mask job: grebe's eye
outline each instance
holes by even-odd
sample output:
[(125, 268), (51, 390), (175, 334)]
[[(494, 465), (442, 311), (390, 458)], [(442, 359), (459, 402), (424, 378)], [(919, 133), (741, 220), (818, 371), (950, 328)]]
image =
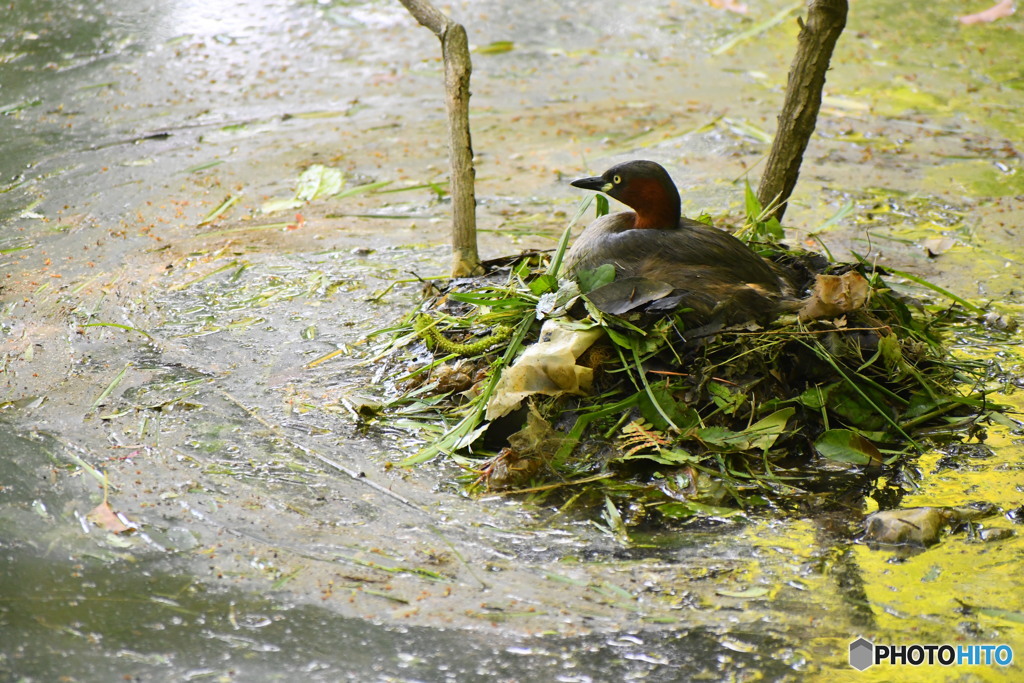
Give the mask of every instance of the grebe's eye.
[(621, 178), (619, 175), (615, 175), (613, 178), (613, 182), (616, 184), (620, 184), (621, 182)]

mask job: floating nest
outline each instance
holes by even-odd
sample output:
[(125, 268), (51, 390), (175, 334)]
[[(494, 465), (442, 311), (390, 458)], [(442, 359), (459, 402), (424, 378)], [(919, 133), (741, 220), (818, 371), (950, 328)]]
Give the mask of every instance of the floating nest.
[(418, 308), (398, 325), (375, 333), (381, 383), (391, 388), (375, 421), (423, 429), (430, 443), (401, 464), (411, 465), (445, 455), (465, 469), (464, 485), (480, 491), (508, 491), (544, 495), (557, 490), (588, 496), (617, 518), (615, 501), (629, 501), (628, 509), (669, 518), (711, 513), (719, 516), (756, 505), (839, 504), (847, 495), (863, 495), (881, 473), (904, 467), (912, 456), (935, 444), (981, 436), (985, 420), (1002, 418), (1004, 408), (987, 400), (985, 386), (992, 374), (991, 364), (955, 358), (944, 341), (950, 330), (971, 323), (976, 307), (915, 277), (921, 292), (944, 292), (943, 302), (918, 299), (891, 283), (906, 280), (864, 262), (839, 264), (772, 244), (752, 245), (799, 276), (808, 293), (822, 275), (863, 278), (867, 290), (859, 308), (809, 321), (788, 314), (765, 326), (687, 328), (685, 311), (653, 312), (642, 306), (618, 316), (598, 309), (576, 281), (555, 277), (564, 246), (554, 254), (530, 253), (489, 262), (485, 277), (430, 283)]

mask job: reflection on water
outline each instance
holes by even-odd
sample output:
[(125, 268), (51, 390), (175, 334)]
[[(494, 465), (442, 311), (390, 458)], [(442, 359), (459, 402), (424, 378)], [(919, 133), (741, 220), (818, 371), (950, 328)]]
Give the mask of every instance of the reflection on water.
[(575, 638), (545, 636), (512, 640), (505, 636), (455, 630), (380, 625), (361, 619), (345, 618), (314, 604), (295, 604), (199, 583), (187, 576), (168, 573), (163, 560), (100, 563), (87, 557), (80, 562), (33, 555), (9, 546), (0, 561), (5, 590), (0, 594), (0, 618), (5, 636), (0, 655), (0, 671), (7, 680), (41, 681), (70, 680), (108, 681), (139, 677), (144, 680), (198, 680), (279, 681), (398, 680), (460, 681), (475, 680), (545, 681), (562, 680), (626, 680), (637, 676), (650, 681), (678, 681), (699, 670), (716, 679), (727, 671), (751, 670), (771, 678), (790, 670), (783, 641), (758, 637), (734, 640), (723, 650), (716, 635), (698, 628), (650, 634), (635, 633)]

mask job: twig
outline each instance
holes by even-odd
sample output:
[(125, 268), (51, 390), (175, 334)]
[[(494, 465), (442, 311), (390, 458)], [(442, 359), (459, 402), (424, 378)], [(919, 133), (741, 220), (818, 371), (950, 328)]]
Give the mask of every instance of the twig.
[(304, 454), (348, 476), (352, 479), (402, 503), (412, 509), (432, 517), (431, 513), (403, 496), (378, 483), (367, 478), (364, 473), (353, 470), (297, 442), (288, 436), (278, 427), (270, 423), (253, 410), (226, 391), (221, 390), (221, 394), (274, 434)]
[(889, 325), (872, 327), (838, 328), (824, 330), (779, 330), (743, 331), (721, 330), (717, 334), (730, 334), (735, 336), (782, 335), (788, 336), (817, 335), (839, 332), (854, 331), (892, 331)]
[(469, 120), (470, 75), (472, 69), (466, 32), (462, 25), (453, 21), (426, 0), (400, 0), (419, 23), (432, 31), (440, 39), (445, 72), (446, 110), (448, 115), (449, 157), (451, 171), (453, 278), (482, 273), (476, 242), (475, 197), (475, 174)]
[(796, 184), (804, 152), (815, 127), (827, 71), (835, 45), (845, 26), (848, 9), (847, 0), (809, 0), (807, 20), (800, 30), (797, 51), (790, 70), (784, 104), (778, 119), (778, 128), (757, 193), (758, 198), (764, 207), (778, 197), (779, 202), (773, 214), (775, 218), (781, 221), (790, 196)]

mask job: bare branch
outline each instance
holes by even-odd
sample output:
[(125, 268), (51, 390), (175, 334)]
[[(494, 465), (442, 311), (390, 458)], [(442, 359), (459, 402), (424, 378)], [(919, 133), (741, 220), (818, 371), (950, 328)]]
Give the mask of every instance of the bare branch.
[(437, 35), (441, 43), (445, 74), (446, 107), (448, 123), (452, 208), (452, 243), (453, 255), (451, 276), (458, 277), (482, 272), (476, 243), (475, 198), (475, 174), (469, 120), (470, 75), (472, 70), (467, 37), (464, 27), (453, 21), (425, 0), (399, 0), (417, 21)]
[(820, 107), (826, 74), (835, 45), (845, 26), (848, 9), (847, 0), (809, 0), (807, 20), (802, 26), (798, 38), (798, 48), (790, 69), (784, 104), (778, 119), (777, 131), (758, 190), (758, 198), (763, 206), (768, 206), (778, 199), (778, 205), (773, 215), (781, 221), (789, 198), (796, 184), (804, 152), (815, 127)]

